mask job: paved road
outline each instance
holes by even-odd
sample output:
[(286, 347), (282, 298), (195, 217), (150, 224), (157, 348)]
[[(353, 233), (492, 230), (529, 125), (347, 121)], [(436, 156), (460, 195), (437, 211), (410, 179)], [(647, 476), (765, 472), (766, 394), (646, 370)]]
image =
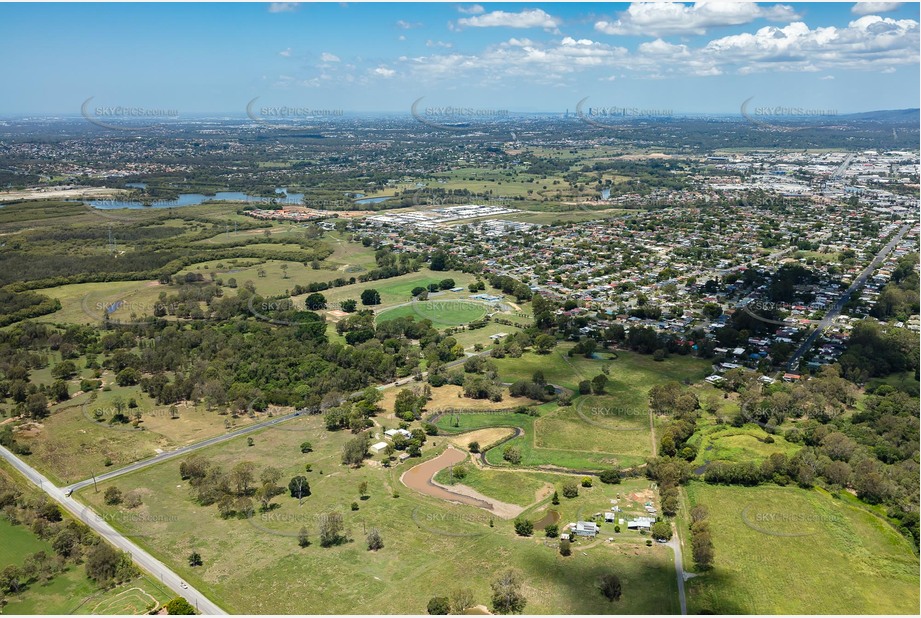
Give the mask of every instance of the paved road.
[(687, 615), (687, 608), (685, 590), (685, 573), (683, 567), (683, 559), (680, 538), (674, 523), (672, 525), (674, 530), (672, 538), (667, 544), (674, 551), (676, 577), (677, 581), (680, 607), (682, 615)]
[[(307, 413), (307, 410), (299, 410), (292, 413), (270, 419), (192, 444), (159, 454), (150, 458), (132, 463), (122, 468), (95, 477), (96, 483), (108, 480), (155, 465), (167, 460), (186, 455), (197, 450), (218, 444), (259, 430), (264, 428), (282, 423)], [(94, 478), (89, 478), (63, 488), (63, 491), (75, 492), (94, 483)], [(415, 382), (413, 377), (406, 377), (391, 383), (386, 384), (376, 387), (382, 390)], [(463, 363), (471, 357), (466, 357), (444, 364), (449, 368)], [(490, 355), (492, 350), (485, 350), (472, 356)]]
[[(170, 459), (185, 455), (194, 451), (251, 433), (267, 427), (281, 423), (301, 415), (305, 411), (301, 410), (282, 416), (277, 417), (199, 442), (161, 453), (151, 458), (135, 462), (124, 467), (95, 477), (95, 482), (101, 482), (107, 480), (157, 464)], [(63, 488), (64, 491), (77, 491), (94, 483), (94, 479), (90, 478)]]
[(113, 528), (90, 508), (83, 505), (67, 495), (64, 490), (55, 486), (46, 478), (33, 468), (25, 463), (4, 447), (0, 447), (0, 456), (7, 461), (30, 481), (37, 486), (62, 507), (120, 550), (130, 553), (135, 563), (172, 590), (178, 595), (183, 597), (203, 614), (212, 615), (223, 615), (227, 613), (199, 591), (185, 583), (179, 576), (158, 560), (146, 552)]
[(798, 365), (801, 358), (813, 345), (818, 338), (835, 320), (854, 292), (863, 287), (866, 281), (885, 260), (896, 245), (913, 226), (913, 223), (904, 224), (888, 243), (881, 249), (873, 260), (858, 276), (824, 316), (817, 326), (803, 342), (787, 363), (787, 371), (793, 371)]

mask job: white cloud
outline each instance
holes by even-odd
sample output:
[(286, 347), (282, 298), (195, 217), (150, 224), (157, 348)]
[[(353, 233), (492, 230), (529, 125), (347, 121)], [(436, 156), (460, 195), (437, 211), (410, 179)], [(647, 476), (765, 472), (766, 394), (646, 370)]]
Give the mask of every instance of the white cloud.
[(426, 42), (426, 46), (431, 48), (435, 47), (446, 48), (452, 48), (453, 44), (449, 42), (428, 40)]
[(836, 78), (834, 76), (830, 75), (826, 75), (818, 79), (824, 81), (828, 81), (833, 80)]
[(279, 55), (286, 58), (291, 56), (292, 54), (292, 48), (288, 48), (284, 50), (279, 52)]
[(513, 37), (474, 53), (462, 53), (437, 50), (433, 41), (429, 53), (400, 60), (407, 74), (423, 79), (459, 81), (498, 86), (505, 80), (522, 79), (553, 86), (576, 85), (575, 76), (592, 71), (597, 79), (608, 79), (612, 76), (657, 79), (679, 76), (713, 76), (731, 73), (743, 75), (769, 71), (814, 73), (817, 80), (842, 70), (890, 72), (901, 66), (919, 63), (919, 24), (912, 20), (899, 20), (877, 16), (863, 16), (842, 27), (809, 27), (801, 21), (782, 26), (767, 26), (754, 31), (718, 38), (696, 45), (689, 42), (678, 44), (658, 38), (640, 43), (632, 50), (588, 38), (560, 37), (555, 40)]
[(458, 11), (463, 14), (467, 14), (474, 15), (482, 14), (485, 10), (480, 4), (474, 4), (469, 6), (459, 6)]
[(499, 27), (522, 28), (543, 28), (547, 30), (555, 30), (562, 21), (558, 18), (554, 17), (540, 9), (526, 9), (517, 13), (512, 13), (499, 10), (472, 17), (459, 19), (457, 23), (461, 26), (476, 27)]
[(384, 66), (380, 66), (372, 70), (373, 74), (386, 78), (392, 78), (396, 73), (396, 71)]
[(321, 62), (340, 62), (340, 58), (333, 54), (324, 51), (321, 55)]
[(298, 9), (301, 3), (299, 2), (271, 2), (268, 7), (268, 11), (271, 13), (275, 13), (292, 12)]
[(764, 8), (750, 2), (698, 2), (690, 6), (681, 3), (661, 2), (634, 3), (615, 21), (599, 21), (594, 25), (597, 31), (611, 35), (637, 35), (660, 36), (672, 34), (703, 34), (711, 27), (739, 25), (749, 23), (759, 18), (775, 21), (789, 21), (799, 18), (791, 6), (779, 4)]
[(415, 23), (406, 21), (401, 19), (396, 22), (396, 26), (401, 29), (409, 30), (410, 29), (421, 27), (423, 25), (420, 23)]
[(846, 28), (818, 27), (812, 30), (803, 22), (794, 22), (782, 28), (765, 26), (756, 32), (729, 36), (710, 41), (700, 52), (723, 63), (745, 64), (744, 71), (749, 73), (763, 70), (786, 71), (812, 71), (828, 68), (873, 70), (896, 64), (917, 63), (919, 59), (919, 24), (912, 20), (897, 20), (875, 16), (865, 16), (849, 23)]
[(858, 15), (878, 14), (895, 10), (903, 4), (902, 2), (857, 2), (851, 7), (851, 12)]
[(399, 35), (398, 38), (399, 41), (406, 41), (407, 39), (408, 38), (404, 35)]

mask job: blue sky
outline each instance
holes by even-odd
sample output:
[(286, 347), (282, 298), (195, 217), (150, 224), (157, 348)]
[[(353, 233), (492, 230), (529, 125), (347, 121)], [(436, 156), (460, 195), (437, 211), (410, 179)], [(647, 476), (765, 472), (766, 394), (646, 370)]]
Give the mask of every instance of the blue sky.
[(88, 96), (98, 105), (125, 105), (178, 110), (180, 115), (206, 112), (243, 113), (249, 100), (260, 96), (259, 104), (333, 110), (406, 112), (419, 96), (429, 105), (532, 112), (574, 111), (578, 101), (589, 96), (589, 105), (631, 107), (680, 113), (736, 113), (744, 100), (755, 96), (752, 104), (833, 110), (837, 113), (919, 106), (919, 4), (918, 3), (700, 3), (696, 4), (526, 3), (363, 4), (359, 3), (166, 4), (0, 4), (0, 84), (0, 114), (77, 114)]

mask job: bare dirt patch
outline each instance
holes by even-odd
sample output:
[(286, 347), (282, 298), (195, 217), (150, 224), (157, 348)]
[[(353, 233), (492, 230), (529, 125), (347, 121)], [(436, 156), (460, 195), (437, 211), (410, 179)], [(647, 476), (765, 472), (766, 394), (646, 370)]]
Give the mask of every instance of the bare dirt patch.
[(459, 484), (448, 487), (434, 481), (433, 478), (438, 471), (467, 460), (467, 453), (449, 446), (442, 454), (431, 460), (422, 463), (405, 472), (400, 478), (401, 483), (410, 488), (426, 495), (455, 503), (470, 505), (490, 512), (504, 519), (512, 519), (520, 514), (525, 508), (515, 505), (506, 503), (489, 498), (469, 487)]
[[(426, 405), (426, 409), (428, 413), (453, 410), (496, 410), (531, 405), (536, 402), (524, 397), (510, 397), (507, 387), (503, 393), (503, 399), (499, 402), (493, 402), (487, 399), (474, 399), (463, 396), (463, 388), (455, 385), (446, 385), (432, 389), (432, 397)], [(416, 385), (421, 386), (421, 383), (412, 382), (402, 387), (387, 389), (379, 405), (388, 413), (392, 413), (398, 392), (404, 388), (411, 388)]]
[(493, 444), (501, 439), (514, 434), (514, 429), (498, 427), (496, 428), (487, 428), (473, 431), (454, 437), (449, 438), (450, 442), (455, 445), (469, 451), (469, 443), (476, 441), (483, 448)]

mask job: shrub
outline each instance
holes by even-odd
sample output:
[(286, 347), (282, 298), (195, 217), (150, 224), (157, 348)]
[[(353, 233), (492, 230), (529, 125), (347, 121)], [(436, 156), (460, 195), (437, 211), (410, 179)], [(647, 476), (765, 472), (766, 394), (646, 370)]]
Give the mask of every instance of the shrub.
[(514, 525), (516, 533), (521, 536), (530, 536), (533, 532), (533, 524), (530, 520), (524, 519), (519, 518), (514, 521)]
[(593, 482), (591, 477), (584, 477), (581, 479), (581, 483), (582, 487), (584, 487), (588, 488), (592, 487), (592, 482)]
[(564, 483), (562, 491), (564, 497), (569, 498), (576, 498), (579, 494), (578, 486), (573, 482), (569, 482), (565, 484)]

